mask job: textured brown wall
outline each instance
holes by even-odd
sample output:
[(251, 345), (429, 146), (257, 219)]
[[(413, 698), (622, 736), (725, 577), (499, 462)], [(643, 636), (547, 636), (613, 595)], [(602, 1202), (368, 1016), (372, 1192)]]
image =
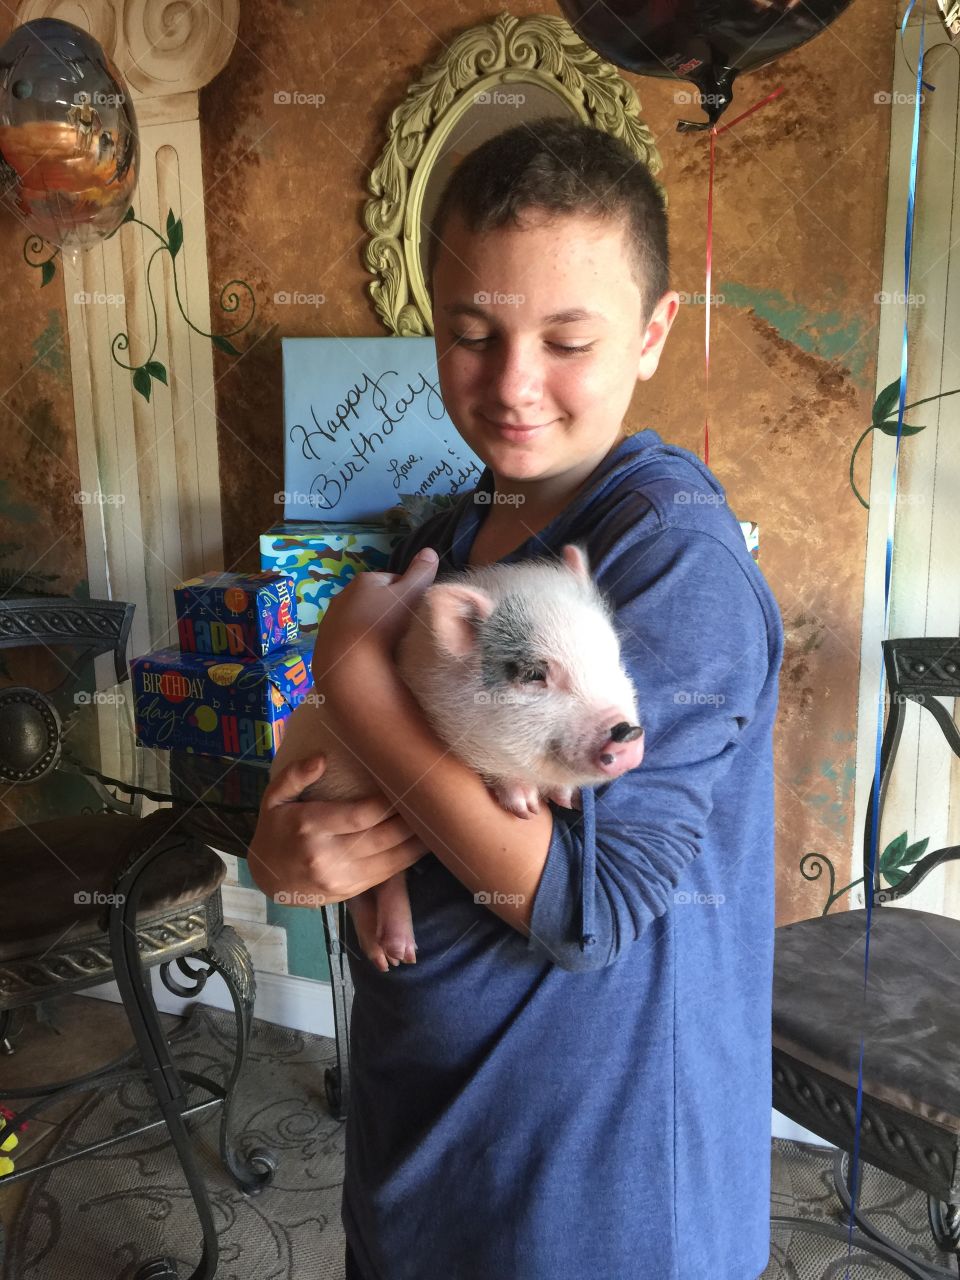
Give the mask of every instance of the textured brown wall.
[[(851, 840), (858, 671), (866, 517), (846, 483), (850, 451), (869, 416), (875, 380), (890, 119), (873, 95), (892, 86), (894, 10), (876, 0), (856, 0), (834, 26), (805, 48), (738, 82), (728, 121), (779, 84), (787, 93), (718, 140), (713, 289), (725, 299), (712, 313), (710, 462), (739, 518), (760, 521), (762, 568), (781, 606), (787, 639), (776, 750), (780, 923), (820, 911), (825, 891), (801, 880), (798, 859), (814, 848), (844, 865)], [(216, 308), (220, 288), (236, 276), (249, 281), (257, 296), (257, 318), (238, 343), (247, 351), (239, 360), (215, 353), (226, 559), (230, 567), (257, 567), (257, 535), (280, 515), (272, 496), (281, 486), (281, 336), (375, 336), (384, 333), (367, 294), (362, 217), (367, 177), (383, 146), (388, 118), (426, 62), (441, 56), (452, 36), (500, 11), (477, 3), (265, 0), (242, 5), (240, 36), (228, 67), (200, 95), (213, 328), (232, 327)], [(77, 482), (61, 284), (38, 292), (36, 274), (21, 264), (17, 231), (4, 221), (9, 268), (0, 357), (0, 426), (9, 470), (0, 497), (0, 538), (24, 537), (66, 591), (84, 587), (80, 518), (70, 496)], [(661, 151), (670, 199), (674, 288), (702, 295), (709, 142), (706, 135), (679, 135), (674, 122), (692, 109), (673, 100), (687, 83), (629, 76)], [(647, 426), (703, 456), (703, 306), (682, 307), (655, 379), (639, 387), (628, 422), (631, 430)], [(284, 89), (325, 95), (322, 107), (278, 105), (273, 94)], [(276, 291), (325, 294), (320, 307), (274, 305)], [(516, 16), (557, 11), (542, 3), (513, 3)], [(869, 448), (860, 457), (860, 488), (866, 486)]]

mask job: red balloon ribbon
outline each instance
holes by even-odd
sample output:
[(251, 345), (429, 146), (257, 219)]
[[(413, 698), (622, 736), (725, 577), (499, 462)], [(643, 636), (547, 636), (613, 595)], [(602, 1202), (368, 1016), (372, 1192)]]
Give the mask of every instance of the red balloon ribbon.
[(716, 138), (733, 127), (764, 105), (782, 94), (786, 89), (782, 85), (731, 121), (721, 127), (713, 126), (710, 131), (710, 158), (707, 215), (706, 248), (706, 286), (705, 341), (705, 414), (704, 437), (704, 463), (709, 467), (709, 373), (712, 255), (713, 201)]

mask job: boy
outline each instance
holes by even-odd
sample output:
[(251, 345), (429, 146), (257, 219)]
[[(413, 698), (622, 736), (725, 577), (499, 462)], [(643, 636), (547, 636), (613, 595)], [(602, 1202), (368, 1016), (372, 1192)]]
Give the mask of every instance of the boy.
[[(772, 738), (783, 638), (778, 609), (710, 470), (648, 429), (628, 438), (621, 427), (636, 383), (653, 376), (680, 299), (668, 288), (666, 212), (653, 178), (619, 140), (570, 120), (528, 122), (479, 146), (454, 172), (438, 211), (430, 278), (441, 389), (451, 421), (487, 466), (476, 489), (397, 547), (388, 575), (363, 574), (329, 606), (314, 663), (319, 690), (386, 797), (355, 805), (293, 803), (323, 763), (292, 765), (268, 789), (250, 861), (261, 888), (308, 887), (342, 901), (407, 866), (418, 961), (380, 974), (348, 935), (355, 992), (343, 1215), (352, 1280), (755, 1280), (769, 1260), (770, 1002), (774, 927)], [(582, 796), (582, 811), (545, 804), (527, 821), (503, 812), (477, 776), (445, 751), (393, 669), (392, 652), (413, 606), (438, 569), (414, 555), (433, 547), (441, 569), (556, 554), (569, 540), (584, 545), (595, 578), (612, 603), (645, 728), (646, 758), (639, 769)]]

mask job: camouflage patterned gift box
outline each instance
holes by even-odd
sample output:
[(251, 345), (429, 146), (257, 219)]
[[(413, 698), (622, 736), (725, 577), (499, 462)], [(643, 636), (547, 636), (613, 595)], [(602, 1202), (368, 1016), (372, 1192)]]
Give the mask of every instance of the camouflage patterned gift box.
[(346, 586), (358, 572), (386, 570), (392, 548), (408, 534), (409, 528), (375, 524), (281, 522), (260, 536), (261, 568), (282, 573), (294, 579), (298, 614), (301, 631), (306, 634), (315, 631), (331, 598)]

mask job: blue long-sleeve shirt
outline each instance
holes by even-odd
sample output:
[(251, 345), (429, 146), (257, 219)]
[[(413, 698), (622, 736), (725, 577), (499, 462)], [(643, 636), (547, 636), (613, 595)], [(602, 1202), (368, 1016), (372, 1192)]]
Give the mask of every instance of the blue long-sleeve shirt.
[[(431, 853), (411, 869), (408, 879), (419, 962), (381, 974), (360, 954), (351, 924), (347, 937), (356, 992), (351, 1025), (351, 1106), (347, 1123), (343, 1223), (366, 1280), (756, 1280), (769, 1258), (774, 828), (772, 746), (783, 638), (779, 610), (713, 474), (691, 453), (646, 430), (619, 443), (564, 512), (505, 561), (558, 553), (568, 540), (584, 545), (594, 577), (614, 605), (624, 660), (637, 691), (646, 752), (640, 768), (582, 795), (582, 812), (552, 805), (553, 831), (527, 939), (483, 905)], [(424, 544), (440, 552), (440, 572), (462, 569), (488, 506), (468, 495), (397, 546), (389, 569), (400, 573)], [(477, 490), (492, 493), (494, 478), (486, 468)]]

